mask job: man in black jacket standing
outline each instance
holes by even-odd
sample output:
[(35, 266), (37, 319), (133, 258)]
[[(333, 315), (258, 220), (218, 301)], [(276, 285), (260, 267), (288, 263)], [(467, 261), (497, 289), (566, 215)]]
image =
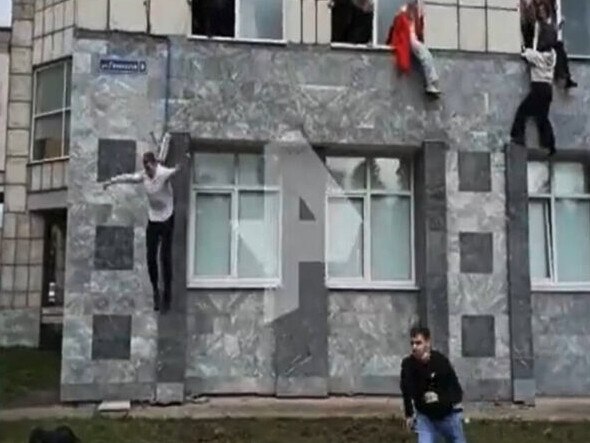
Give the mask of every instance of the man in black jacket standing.
[(449, 360), (442, 354), (431, 349), (431, 338), (429, 329), (425, 327), (416, 327), (411, 330), (411, 338), (412, 354), (404, 359), (402, 363), (400, 385), (403, 396), (406, 421), (407, 426), (418, 433), (418, 443), (435, 443), (439, 437), (443, 437), (447, 443), (466, 443), (462, 425), (462, 409), (460, 405), (463, 396), (463, 392), (454, 370)]

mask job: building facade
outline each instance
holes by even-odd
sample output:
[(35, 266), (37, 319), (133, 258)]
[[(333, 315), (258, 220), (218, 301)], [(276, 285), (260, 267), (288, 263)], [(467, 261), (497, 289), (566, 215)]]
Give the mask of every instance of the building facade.
[[(400, 362), (408, 350), (408, 330), (418, 320), (432, 328), (436, 347), (451, 356), (470, 399), (529, 401), (544, 395), (590, 395), (586, 346), (590, 333), (590, 145), (588, 40), (590, 6), (583, 1), (561, 0), (568, 21), (565, 37), (579, 89), (566, 93), (556, 86), (552, 113), (559, 153), (550, 159), (538, 148), (534, 130), (530, 130), (529, 149), (506, 144), (514, 112), (528, 88), (528, 74), (518, 54), (521, 42), (517, 1), (426, 2), (426, 41), (433, 50), (444, 94), (437, 102), (425, 98), (420, 74), (398, 75), (385, 39), (400, 1), (376, 0), (372, 19), (355, 25), (326, 0), (302, 0), (231, 2), (218, 23), (204, 2), (177, 0), (88, 0), (44, 1), (14, 0), (7, 127), (5, 199), (0, 306), (0, 345), (38, 345), (45, 323), (63, 323), (62, 399), (69, 402), (115, 399), (181, 401), (189, 395), (246, 393), (287, 397), (347, 394), (398, 394)], [(169, 163), (180, 162), (189, 151), (192, 161), (174, 178), (175, 206), (173, 310), (165, 315), (154, 314), (145, 260), (146, 200), (140, 188), (122, 184), (105, 191), (101, 183), (114, 175), (139, 169), (142, 154), (166, 131), (173, 133)]]

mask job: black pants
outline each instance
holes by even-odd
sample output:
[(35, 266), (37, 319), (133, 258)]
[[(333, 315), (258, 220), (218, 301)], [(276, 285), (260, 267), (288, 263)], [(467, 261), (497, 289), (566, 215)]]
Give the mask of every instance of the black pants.
[(174, 220), (174, 214), (169, 219), (163, 222), (157, 222), (149, 221), (147, 226), (146, 233), (147, 265), (150, 279), (154, 292), (154, 301), (157, 307), (159, 303), (159, 294), (158, 285), (159, 281), (158, 264), (158, 246), (160, 246), (160, 256), (163, 270), (164, 290), (164, 302), (168, 304), (171, 300), (172, 266), (172, 257), (171, 259)]
[(562, 41), (558, 41), (555, 47), (556, 55), (555, 80), (563, 79), (567, 81), (571, 79), (571, 73), (570, 73), (568, 57), (566, 52), (564, 44)]
[(517, 143), (524, 145), (525, 141), (526, 120), (530, 117), (534, 117), (539, 131), (540, 142), (542, 146), (548, 149), (552, 152), (555, 150), (555, 139), (553, 129), (549, 117), (550, 106), (552, 101), (552, 84), (541, 82), (532, 82), (530, 92), (520, 105), (517, 110), (511, 131), (511, 137)]

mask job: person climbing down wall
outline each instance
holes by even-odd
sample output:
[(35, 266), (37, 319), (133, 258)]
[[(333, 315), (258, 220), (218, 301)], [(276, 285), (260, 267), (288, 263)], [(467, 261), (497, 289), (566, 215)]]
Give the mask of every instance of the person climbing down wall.
[[(180, 163), (174, 168), (167, 168), (161, 164), (166, 160), (170, 142), (170, 134), (167, 133), (163, 138), (158, 155), (153, 152), (146, 152), (143, 156), (143, 170), (135, 173), (118, 175), (102, 184), (105, 190), (113, 184), (124, 183), (143, 184), (148, 198), (148, 222), (146, 230), (146, 244), (148, 273), (153, 290), (154, 310), (158, 311), (160, 307), (160, 301), (158, 263), (158, 245), (160, 250), (164, 281), (163, 305), (162, 310), (166, 311), (170, 308), (171, 298), (172, 272), (172, 243), (174, 223), (174, 207), (173, 192), (170, 180), (182, 167)], [(190, 155), (186, 153), (187, 158), (190, 159)]]
[(411, 66), (411, 54), (413, 53), (420, 63), (423, 69), (425, 77), (426, 91), (429, 95), (435, 96), (439, 96), (441, 92), (438, 86), (439, 80), (432, 55), (428, 48), (424, 43), (424, 9), (422, 4), (422, 0), (411, 0), (402, 6), (394, 18), (393, 23), (390, 29), (387, 43), (391, 46), (396, 58), (396, 64), (399, 70), (404, 73), (409, 73)]
[[(513, 143), (525, 146), (525, 140), (526, 122), (529, 117), (534, 117), (539, 131), (540, 144), (544, 148), (549, 150), (550, 155), (555, 154), (555, 139), (553, 129), (549, 117), (550, 107), (552, 100), (552, 92), (553, 74), (556, 63), (556, 54), (554, 48), (557, 41), (557, 36), (554, 27), (544, 26), (540, 28), (537, 46), (537, 50), (529, 48), (525, 49), (522, 56), (530, 66), (531, 85), (530, 92), (518, 107), (511, 130), (511, 137)], [(548, 14), (547, 7), (541, 6), (537, 10), (540, 21), (546, 21)]]

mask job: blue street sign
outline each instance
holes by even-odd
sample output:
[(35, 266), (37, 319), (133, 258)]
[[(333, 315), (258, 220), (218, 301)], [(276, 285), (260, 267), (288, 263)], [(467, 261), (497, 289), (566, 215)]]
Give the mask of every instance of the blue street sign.
[(101, 59), (99, 64), (99, 68), (101, 72), (113, 74), (145, 74), (147, 71), (147, 63), (146, 61), (110, 59)]

